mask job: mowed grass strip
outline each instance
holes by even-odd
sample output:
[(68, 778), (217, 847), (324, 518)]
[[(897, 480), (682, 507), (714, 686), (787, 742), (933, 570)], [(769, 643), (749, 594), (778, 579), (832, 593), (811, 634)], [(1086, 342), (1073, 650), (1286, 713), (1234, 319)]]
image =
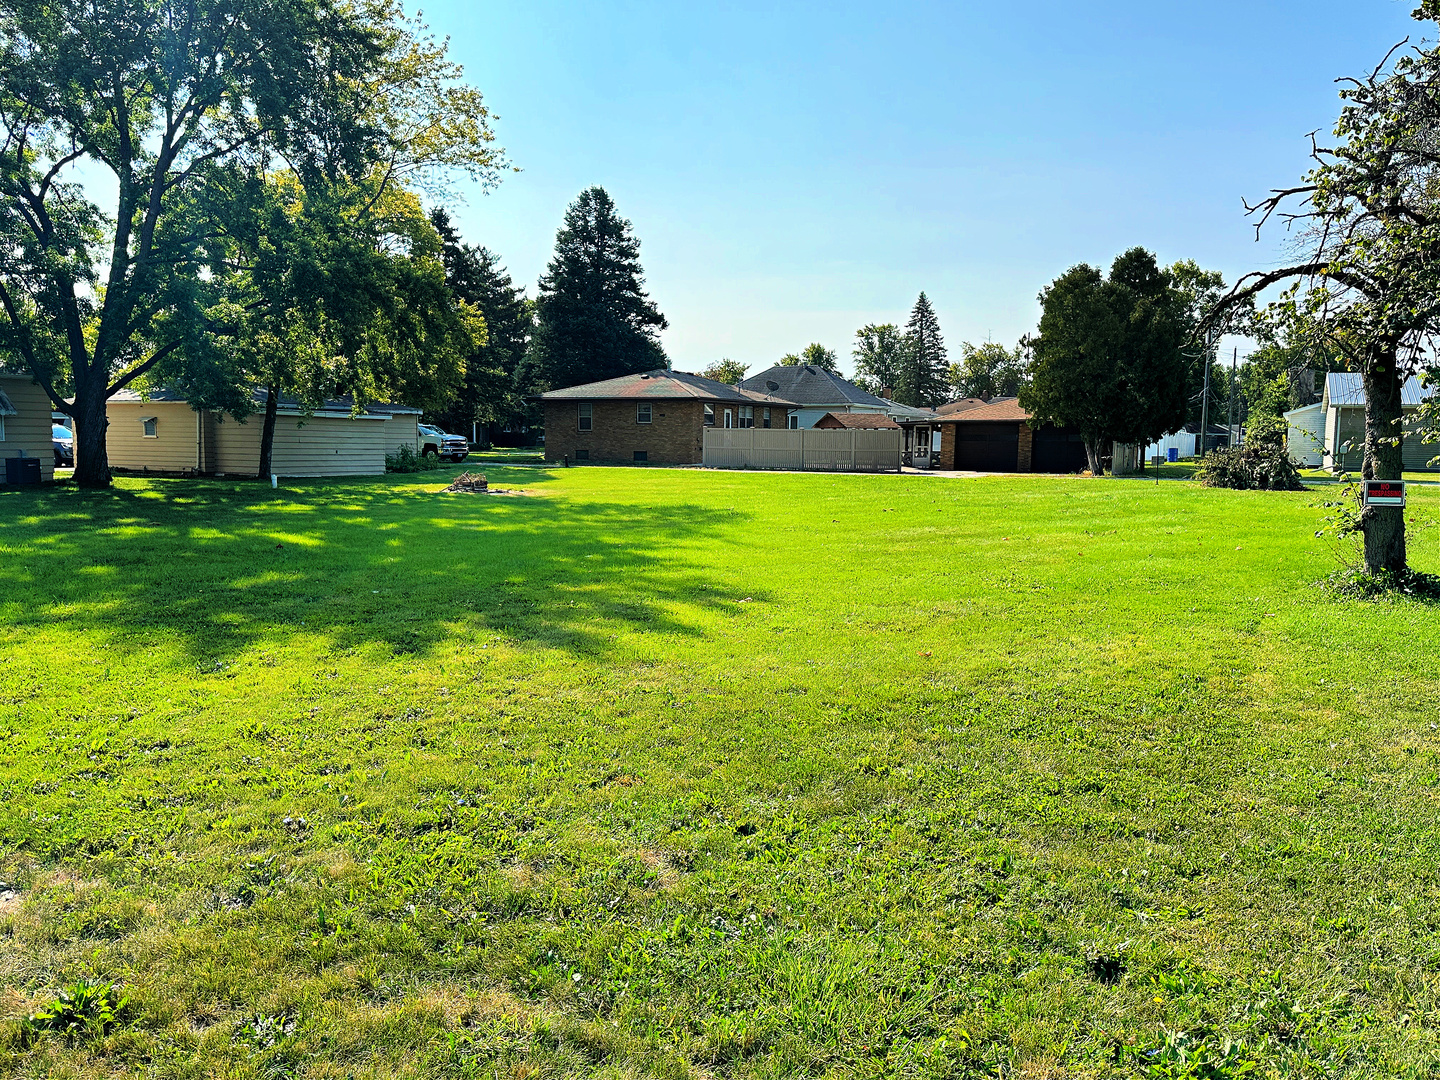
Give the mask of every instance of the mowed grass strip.
[[(1177, 483), (1012, 477), (973, 479), (486, 467), (492, 484), (524, 495), (441, 495), (451, 473), (283, 485), (127, 479), (109, 494), (60, 489), (0, 495), (0, 1073), (25, 1077), (1052, 1076), (1429, 1075), (1440, 1056), (1440, 728), (1434, 606), (1336, 602), (1315, 587), (1336, 556), (1315, 534), (1328, 493), (1236, 493)], [(35, 1033), (23, 1018), (76, 979), (121, 980), (130, 1002), (109, 1034), (73, 1039)], [(1440, 493), (1413, 495), (1413, 563), (1440, 570), (1434, 525)]]

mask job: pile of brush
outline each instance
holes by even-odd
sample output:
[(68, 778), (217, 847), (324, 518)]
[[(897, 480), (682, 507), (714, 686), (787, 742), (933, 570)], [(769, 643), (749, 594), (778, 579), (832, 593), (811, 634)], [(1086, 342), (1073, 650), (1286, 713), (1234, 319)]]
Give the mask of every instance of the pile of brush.
[(489, 491), (486, 475), (464, 472), (443, 490), (447, 492), (485, 493)]

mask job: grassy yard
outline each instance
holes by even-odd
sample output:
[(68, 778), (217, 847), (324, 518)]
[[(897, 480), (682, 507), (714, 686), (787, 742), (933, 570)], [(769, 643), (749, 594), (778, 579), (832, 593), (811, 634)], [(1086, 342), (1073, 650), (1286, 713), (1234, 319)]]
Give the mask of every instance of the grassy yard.
[[(777, 1077), (1432, 1076), (1440, 1054), (1440, 701), (1435, 609), (1415, 602), (1338, 603), (1314, 587), (1336, 561), (1316, 532), (1323, 493), (1236, 493), (1177, 483), (1012, 477), (809, 476), (624, 469), (486, 468), (515, 497), (438, 494), (460, 467), (411, 477), (282, 485), (124, 480), (110, 494), (61, 489), (0, 493), (0, 1074), (28, 1077)], [(39, 1034), (24, 1018), (81, 978), (121, 981), (128, 1002), (106, 1034)], [(1440, 571), (1440, 491), (1413, 494), (1414, 563)]]

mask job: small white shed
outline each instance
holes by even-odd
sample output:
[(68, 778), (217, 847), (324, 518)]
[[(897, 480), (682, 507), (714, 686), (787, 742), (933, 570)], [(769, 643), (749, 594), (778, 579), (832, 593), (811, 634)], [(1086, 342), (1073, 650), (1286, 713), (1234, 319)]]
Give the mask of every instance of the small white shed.
[(1322, 466), (1324, 454), (1325, 409), (1322, 403), (1318, 402), (1288, 411), (1284, 415), (1287, 425), (1287, 449), (1292, 459), (1302, 466), (1316, 468)]

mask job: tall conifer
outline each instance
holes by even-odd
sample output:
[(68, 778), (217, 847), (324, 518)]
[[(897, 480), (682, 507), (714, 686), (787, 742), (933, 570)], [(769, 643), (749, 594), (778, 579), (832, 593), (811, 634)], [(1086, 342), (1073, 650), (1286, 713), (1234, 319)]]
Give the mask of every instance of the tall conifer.
[(599, 186), (584, 190), (567, 210), (556, 240), (556, 251), (539, 283), (536, 325), (524, 366), (524, 382), (534, 390), (554, 389), (669, 366), (657, 334), (669, 323), (644, 291), (638, 241), (629, 222), (618, 215), (612, 198)]
[(947, 377), (946, 350), (935, 312), (923, 290), (913, 308), (905, 329), (905, 345), (900, 363), (895, 400), (908, 405), (933, 408), (944, 402), (947, 395)]

